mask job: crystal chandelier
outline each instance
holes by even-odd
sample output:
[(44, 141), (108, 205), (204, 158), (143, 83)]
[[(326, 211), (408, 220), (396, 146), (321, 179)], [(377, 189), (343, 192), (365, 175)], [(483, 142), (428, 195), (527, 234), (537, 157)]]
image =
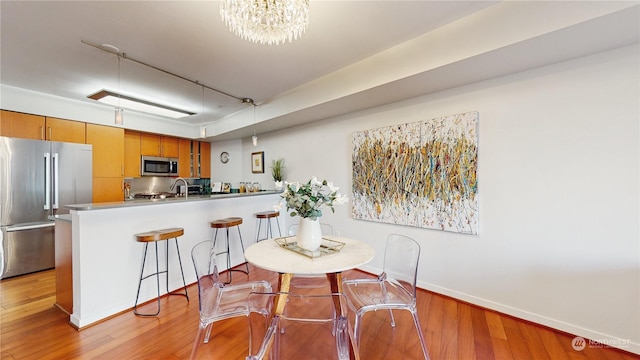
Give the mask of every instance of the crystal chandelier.
[(263, 44), (275, 45), (283, 43), (288, 40), (290, 42), (302, 36), (309, 24), (309, 0), (222, 0), (220, 11), (223, 21), (234, 33), (244, 39)]

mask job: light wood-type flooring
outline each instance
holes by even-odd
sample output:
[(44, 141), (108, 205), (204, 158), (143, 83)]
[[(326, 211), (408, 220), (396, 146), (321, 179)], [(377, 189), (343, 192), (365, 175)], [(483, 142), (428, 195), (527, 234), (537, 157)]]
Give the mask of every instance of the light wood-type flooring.
[[(68, 316), (53, 305), (55, 301), (55, 270), (41, 272), (0, 281), (1, 310), (0, 357), (7, 360), (40, 359), (188, 359), (199, 323), (197, 285), (188, 286), (190, 301), (178, 296), (163, 297), (161, 315), (151, 318), (138, 317), (128, 311), (79, 332), (68, 324)], [(464, 360), (480, 359), (517, 360), (533, 359), (570, 360), (627, 360), (640, 358), (633, 354), (615, 349), (590, 345), (580, 352), (572, 348), (573, 336), (429, 292), (420, 290), (418, 294), (419, 313), (431, 358), (435, 360), (459, 359)], [(407, 360), (421, 358), (417, 336), (410, 316), (399, 312), (396, 316), (397, 326), (394, 330), (388, 324), (389, 314), (385, 310), (365, 315), (363, 337), (360, 354), (362, 359)], [(210, 342), (201, 346), (198, 354), (200, 359), (214, 359), (237, 360), (245, 359), (248, 351), (248, 321), (246, 316), (215, 323)], [(332, 359), (325, 351), (333, 348), (331, 334), (325, 337), (311, 332), (305, 341), (299, 341), (298, 354), (287, 356), (293, 359)], [(278, 274), (250, 266), (250, 276), (233, 272), (234, 283), (250, 280), (267, 279), (275, 286)], [(371, 276), (357, 271), (349, 271), (342, 275), (348, 278)], [(136, 295), (132, 293), (132, 306)]]

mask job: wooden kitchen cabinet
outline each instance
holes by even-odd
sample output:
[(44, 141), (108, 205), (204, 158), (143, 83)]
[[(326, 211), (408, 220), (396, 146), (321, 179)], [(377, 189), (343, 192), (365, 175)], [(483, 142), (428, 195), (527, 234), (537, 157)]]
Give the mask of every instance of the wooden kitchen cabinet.
[(179, 158), (179, 139), (174, 137), (166, 137), (162, 136), (161, 139), (162, 156), (166, 157), (175, 158)]
[(124, 199), (123, 191), (124, 171), (124, 129), (114, 127), (92, 124), (86, 124), (86, 141), (93, 146), (93, 202), (120, 201)]
[(27, 114), (4, 110), (0, 111), (0, 135), (4, 136), (40, 140), (44, 140), (45, 117), (36, 115)]
[(192, 154), (191, 150), (192, 140), (188, 139), (180, 139), (179, 142), (178, 172), (178, 176), (184, 178), (193, 178), (192, 159)]
[(211, 178), (211, 144), (207, 142), (203, 142), (186, 139), (180, 139), (179, 144), (179, 157), (178, 168), (180, 177), (191, 178)]
[(91, 202), (95, 203), (124, 201), (124, 178), (94, 177), (92, 183), (93, 188), (92, 193), (93, 198)]
[(125, 130), (124, 135), (124, 177), (141, 177), (141, 149), (140, 132)]
[(140, 133), (140, 141), (141, 155), (156, 156), (175, 158), (179, 158), (179, 139), (174, 137), (170, 137), (146, 133)]
[(211, 178), (211, 144), (208, 142), (200, 142), (200, 178)]
[(124, 129), (114, 127), (92, 124), (87, 124), (87, 143), (93, 145), (93, 177), (123, 177), (124, 173), (123, 165), (124, 155)]
[(86, 141), (86, 123), (84, 122), (74, 121), (50, 117), (46, 117), (45, 126), (45, 136), (46, 140), (54, 141), (78, 143), (84, 144)]
[(62, 119), (2, 110), (0, 114), (0, 135), (5, 136), (41, 140), (80, 143), (85, 143), (85, 123), (83, 122)]

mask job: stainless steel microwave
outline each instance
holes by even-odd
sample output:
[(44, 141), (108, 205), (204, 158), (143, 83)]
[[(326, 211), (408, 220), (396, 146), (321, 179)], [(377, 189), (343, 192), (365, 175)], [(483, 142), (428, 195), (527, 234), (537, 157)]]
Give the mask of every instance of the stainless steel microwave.
[(178, 176), (178, 159), (174, 158), (159, 157), (149, 156), (141, 156), (141, 176)]

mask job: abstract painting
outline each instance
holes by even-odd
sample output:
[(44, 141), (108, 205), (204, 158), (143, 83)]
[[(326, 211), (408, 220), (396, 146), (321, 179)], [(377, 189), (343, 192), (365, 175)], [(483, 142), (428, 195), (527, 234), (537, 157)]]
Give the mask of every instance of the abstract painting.
[(353, 199), (352, 214), (355, 219), (366, 220), (477, 235), (478, 231), (477, 161), (478, 155), (478, 112), (469, 112), (429, 120), (361, 131), (353, 133), (352, 175)]

